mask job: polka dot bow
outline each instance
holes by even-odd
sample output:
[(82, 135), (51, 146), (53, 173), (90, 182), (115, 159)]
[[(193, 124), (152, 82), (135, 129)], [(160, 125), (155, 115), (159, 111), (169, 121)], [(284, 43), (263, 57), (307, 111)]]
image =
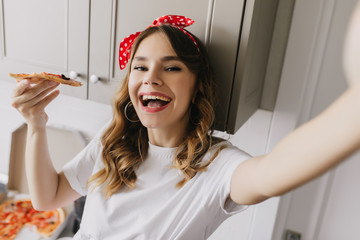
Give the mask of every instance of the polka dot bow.
[[(184, 28), (193, 24), (195, 20), (178, 15), (165, 15), (167, 16), (162, 16), (158, 18), (154, 21), (152, 25), (148, 26), (148, 28), (155, 26), (159, 26), (163, 24), (168, 24), (179, 29), (189, 36), (189, 38), (193, 41), (197, 48), (199, 50), (198, 46), (194, 38), (187, 31), (182, 28)], [(125, 68), (130, 58), (131, 54), (131, 48), (133, 43), (138, 36), (141, 32), (137, 32), (134, 34), (132, 34), (127, 37), (126, 36), (120, 44), (119, 51), (119, 65), (121, 70)]]

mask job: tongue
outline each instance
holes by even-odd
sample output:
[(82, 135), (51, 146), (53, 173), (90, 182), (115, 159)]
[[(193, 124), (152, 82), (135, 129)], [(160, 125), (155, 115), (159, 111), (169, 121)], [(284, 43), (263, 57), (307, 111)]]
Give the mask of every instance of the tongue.
[(146, 105), (151, 108), (156, 108), (161, 107), (167, 104), (166, 103), (166, 102), (159, 100), (152, 100)]

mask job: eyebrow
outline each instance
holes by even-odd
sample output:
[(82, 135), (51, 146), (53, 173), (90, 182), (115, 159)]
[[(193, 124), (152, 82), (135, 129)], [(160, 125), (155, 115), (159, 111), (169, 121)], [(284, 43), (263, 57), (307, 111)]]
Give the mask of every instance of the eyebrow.
[[(160, 59), (163, 62), (175, 60), (175, 61), (179, 61), (183, 62), (182, 61), (178, 56), (165, 56)], [(144, 61), (148, 60), (148, 58), (143, 56), (137, 56), (133, 58), (135, 59), (134, 60), (140, 61)]]

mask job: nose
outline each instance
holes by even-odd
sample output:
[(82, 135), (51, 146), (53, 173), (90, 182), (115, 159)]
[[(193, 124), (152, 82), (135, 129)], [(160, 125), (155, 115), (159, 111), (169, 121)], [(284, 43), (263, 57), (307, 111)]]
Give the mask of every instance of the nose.
[(160, 75), (155, 69), (150, 69), (152, 70), (148, 70), (146, 75), (145, 75), (143, 80), (143, 84), (148, 85), (152, 85), (157, 86), (162, 85), (163, 82)]

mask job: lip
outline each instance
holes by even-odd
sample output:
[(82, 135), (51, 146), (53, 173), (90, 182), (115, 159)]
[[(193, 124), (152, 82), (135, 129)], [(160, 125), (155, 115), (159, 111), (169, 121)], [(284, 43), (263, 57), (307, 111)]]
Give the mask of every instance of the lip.
[[(141, 105), (141, 109), (146, 112), (153, 113), (161, 111), (167, 108), (171, 102), (172, 100), (173, 99), (169, 96), (165, 94), (157, 92), (142, 92), (140, 93), (139, 94), (139, 98)], [(170, 102), (163, 106), (154, 108), (152, 106), (151, 108), (143, 105), (142, 102), (142, 96), (145, 96), (143, 95), (156, 96), (168, 98), (170, 99)]]

